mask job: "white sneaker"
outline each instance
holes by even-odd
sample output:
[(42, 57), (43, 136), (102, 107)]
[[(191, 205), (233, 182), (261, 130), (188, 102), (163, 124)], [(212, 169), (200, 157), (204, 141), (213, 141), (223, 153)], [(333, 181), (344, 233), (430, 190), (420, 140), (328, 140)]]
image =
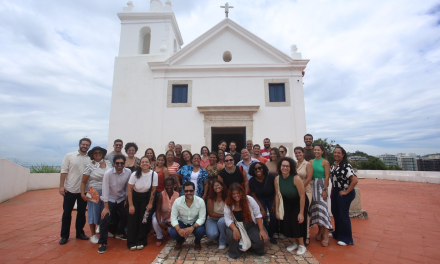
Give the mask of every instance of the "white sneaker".
[(143, 245), (139, 245), (135, 248), (137, 248), (137, 250), (141, 250), (145, 247)]
[(100, 233), (100, 227), (101, 226), (97, 225), (97, 228), (95, 232), (98, 234)]
[(329, 237), (333, 238), (333, 237), (332, 233), (329, 233), (328, 236)]
[(90, 239), (91, 243), (96, 244), (98, 243), (99, 239), (96, 234), (92, 236), (91, 237)]
[(342, 241), (338, 241), (337, 244), (341, 246), (347, 246), (347, 244)]
[(137, 246), (134, 246), (130, 247), (131, 252), (132, 251), (135, 251), (137, 248)]
[(219, 245), (219, 248), (217, 249), (222, 250), (226, 249), (226, 245)]
[(305, 254), (306, 250), (307, 251), (305, 246), (299, 245), (298, 249), (296, 253), (296, 255), (300, 256), (301, 255)]
[(298, 245), (294, 243), (293, 244), (287, 247), (287, 250), (290, 252), (298, 248)]
[(285, 239), (286, 238), (283, 234), (279, 234), (279, 238), (281, 239)]
[(279, 238), (278, 234), (276, 233), (274, 233), (273, 236), (273, 238)]

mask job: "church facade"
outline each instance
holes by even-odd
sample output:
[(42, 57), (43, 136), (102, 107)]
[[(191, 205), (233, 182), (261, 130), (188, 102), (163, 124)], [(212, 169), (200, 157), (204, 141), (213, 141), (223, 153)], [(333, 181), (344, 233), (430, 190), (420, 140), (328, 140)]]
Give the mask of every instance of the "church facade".
[(236, 141), (238, 150), (245, 146), (246, 140), (250, 139), (262, 146), (263, 138), (271, 138), (272, 146), (285, 145), (292, 156), (294, 146), (303, 145), (303, 137), (306, 132), (305, 112), (302, 74), (309, 60), (303, 60), (293, 44), (291, 56), (285, 54), (228, 18), (226, 18), (196, 39), (182, 48), (183, 42), (178, 25), (169, 0), (164, 4), (159, 0), (151, 0), (149, 12), (135, 12), (131, 1), (118, 16), (121, 21), (121, 33), (119, 53), (115, 60), (109, 131), (108, 148), (112, 149), (113, 141), (119, 137), (124, 143), (135, 142), (139, 147), (141, 155), (149, 146), (157, 151), (163, 151), (171, 140), (197, 154), (204, 145), (215, 151), (219, 140)]

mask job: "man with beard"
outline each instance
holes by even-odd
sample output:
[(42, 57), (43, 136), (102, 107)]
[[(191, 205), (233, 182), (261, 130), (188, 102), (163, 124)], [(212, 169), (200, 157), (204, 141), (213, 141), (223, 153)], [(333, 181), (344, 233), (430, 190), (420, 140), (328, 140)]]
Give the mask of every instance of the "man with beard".
[(254, 152), (253, 151), (253, 141), (251, 140), (247, 140), (246, 144), (246, 148), (249, 152), (250, 153)]
[(176, 144), (178, 145), (175, 145), (175, 153), (174, 162), (178, 163), (179, 165), (181, 161), (182, 146), (180, 144)]
[(110, 222), (111, 214), (119, 214), (119, 223), (116, 235), (117, 239), (127, 240), (127, 238), (124, 229), (127, 223), (127, 212), (125, 208), (125, 205), (127, 193), (127, 187), (128, 181), (132, 173), (130, 169), (124, 168), (126, 159), (125, 155), (116, 155), (113, 159), (114, 168), (107, 170), (104, 175), (102, 186), (102, 196), (101, 198), (104, 203), (104, 208), (101, 213), (100, 238), (98, 242), (99, 246), (98, 253), (102, 254), (106, 252), (106, 248), (108, 236), (108, 229)]
[(229, 154), (232, 154), (234, 159), (234, 164), (237, 164), (241, 159), (241, 154), (236, 151), (236, 143), (235, 141), (231, 141), (229, 147), (230, 151)]
[(260, 146), (259, 144), (255, 144), (253, 147), (253, 154), (255, 154), (251, 157), (255, 159), (256, 159), (265, 164), (265, 163), (269, 162), (267, 161), (269, 160), (261, 156)]
[(180, 250), (185, 240), (190, 234), (194, 233), (195, 241), (194, 250), (201, 250), (201, 240), (205, 233), (205, 229), (204, 225), (206, 216), (206, 211), (205, 204), (203, 199), (195, 195), (195, 184), (191, 181), (187, 181), (183, 187), (184, 195), (176, 199), (172, 205), (171, 214), (171, 219), (170, 217), (172, 227), (169, 234), (172, 239), (176, 240), (176, 244), (173, 250)]
[(113, 163), (113, 159), (115, 155), (123, 155), (121, 151), (122, 151), (123, 145), (123, 141), (120, 139), (116, 139), (114, 142), (113, 149), (114, 147), (114, 151), (113, 151), (109, 153), (105, 156), (105, 160), (107, 160)]
[(82, 177), (84, 171), (86, 167), (91, 161), (87, 153), (91, 145), (91, 140), (87, 138), (82, 138), (79, 142), (79, 150), (67, 154), (64, 158), (61, 166), (60, 183), (59, 192), (63, 197), (63, 210), (61, 232), (61, 237), (59, 244), (63, 245), (67, 243), (70, 233), (70, 229), (72, 217), (72, 211), (76, 201), (77, 205), (77, 213), (75, 225), (76, 229), (76, 238), (83, 240), (88, 240), (88, 238), (85, 234), (83, 229), (86, 222), (85, 214), (87, 202), (82, 199), (80, 190)]
[(260, 155), (265, 158), (268, 159), (269, 159), (271, 147), (270, 147), (271, 145), (270, 140), (269, 138), (265, 138), (263, 142), (264, 146), (264, 148), (260, 150)]
[(307, 134), (304, 136), (305, 150), (304, 159), (307, 161), (309, 161), (315, 158), (315, 155), (314, 155), (312, 143), (313, 143), (313, 137), (311, 134)]

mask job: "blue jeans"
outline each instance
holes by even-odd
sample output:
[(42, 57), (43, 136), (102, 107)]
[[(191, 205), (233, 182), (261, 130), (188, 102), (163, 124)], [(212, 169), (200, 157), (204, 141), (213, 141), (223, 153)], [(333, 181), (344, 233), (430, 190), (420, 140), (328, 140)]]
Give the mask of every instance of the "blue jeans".
[(264, 209), (266, 209), (266, 213), (269, 212), (270, 212), (270, 222), (268, 226), (266, 218), (264, 220), (263, 218), (264, 224), (266, 226), (268, 234), (269, 237), (272, 238), (278, 223), (278, 220), (275, 213), (271, 212), (272, 206), (274, 202), (274, 199), (272, 198), (261, 198), (257, 197)]
[[(193, 233), (195, 237), (195, 243), (197, 243), (199, 244), (205, 233), (205, 226), (203, 225), (201, 225), (193, 231)], [(184, 242), (184, 238), (179, 235), (179, 234), (174, 227), (172, 227), (169, 233), (170, 237), (178, 243), (182, 243)], [(179, 220), (179, 227), (182, 228), (186, 228), (192, 226), (190, 225), (185, 224)]]
[(351, 192), (344, 196), (340, 196), (339, 192), (343, 190), (337, 187), (333, 187), (333, 190), (331, 196), (331, 210), (334, 218), (335, 226), (335, 231), (332, 233), (334, 238), (345, 243), (349, 245), (354, 244), (353, 241), (351, 223), (349, 215), (349, 211), (351, 203), (354, 199), (356, 195), (354, 188)]
[(219, 220), (215, 220), (209, 219), (206, 220), (206, 234), (209, 239), (214, 241), (218, 240), (219, 241), (219, 245), (226, 245), (226, 226), (225, 221), (223, 216)]

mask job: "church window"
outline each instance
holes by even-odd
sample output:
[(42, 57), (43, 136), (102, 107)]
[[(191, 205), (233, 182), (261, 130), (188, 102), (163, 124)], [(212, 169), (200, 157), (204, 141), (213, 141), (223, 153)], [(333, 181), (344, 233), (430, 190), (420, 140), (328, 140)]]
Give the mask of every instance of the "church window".
[(223, 54), (223, 60), (226, 62), (230, 62), (232, 59), (232, 55), (230, 51), (225, 51)]
[(140, 36), (139, 43), (140, 53), (143, 54), (150, 54), (151, 33), (151, 31), (150, 27), (143, 27), (140, 31)]
[(286, 101), (285, 90), (285, 84), (283, 83), (270, 83), (269, 86), (269, 98), (270, 102), (284, 102)]
[(188, 85), (173, 85), (172, 88), (172, 103), (187, 103), (188, 101)]

